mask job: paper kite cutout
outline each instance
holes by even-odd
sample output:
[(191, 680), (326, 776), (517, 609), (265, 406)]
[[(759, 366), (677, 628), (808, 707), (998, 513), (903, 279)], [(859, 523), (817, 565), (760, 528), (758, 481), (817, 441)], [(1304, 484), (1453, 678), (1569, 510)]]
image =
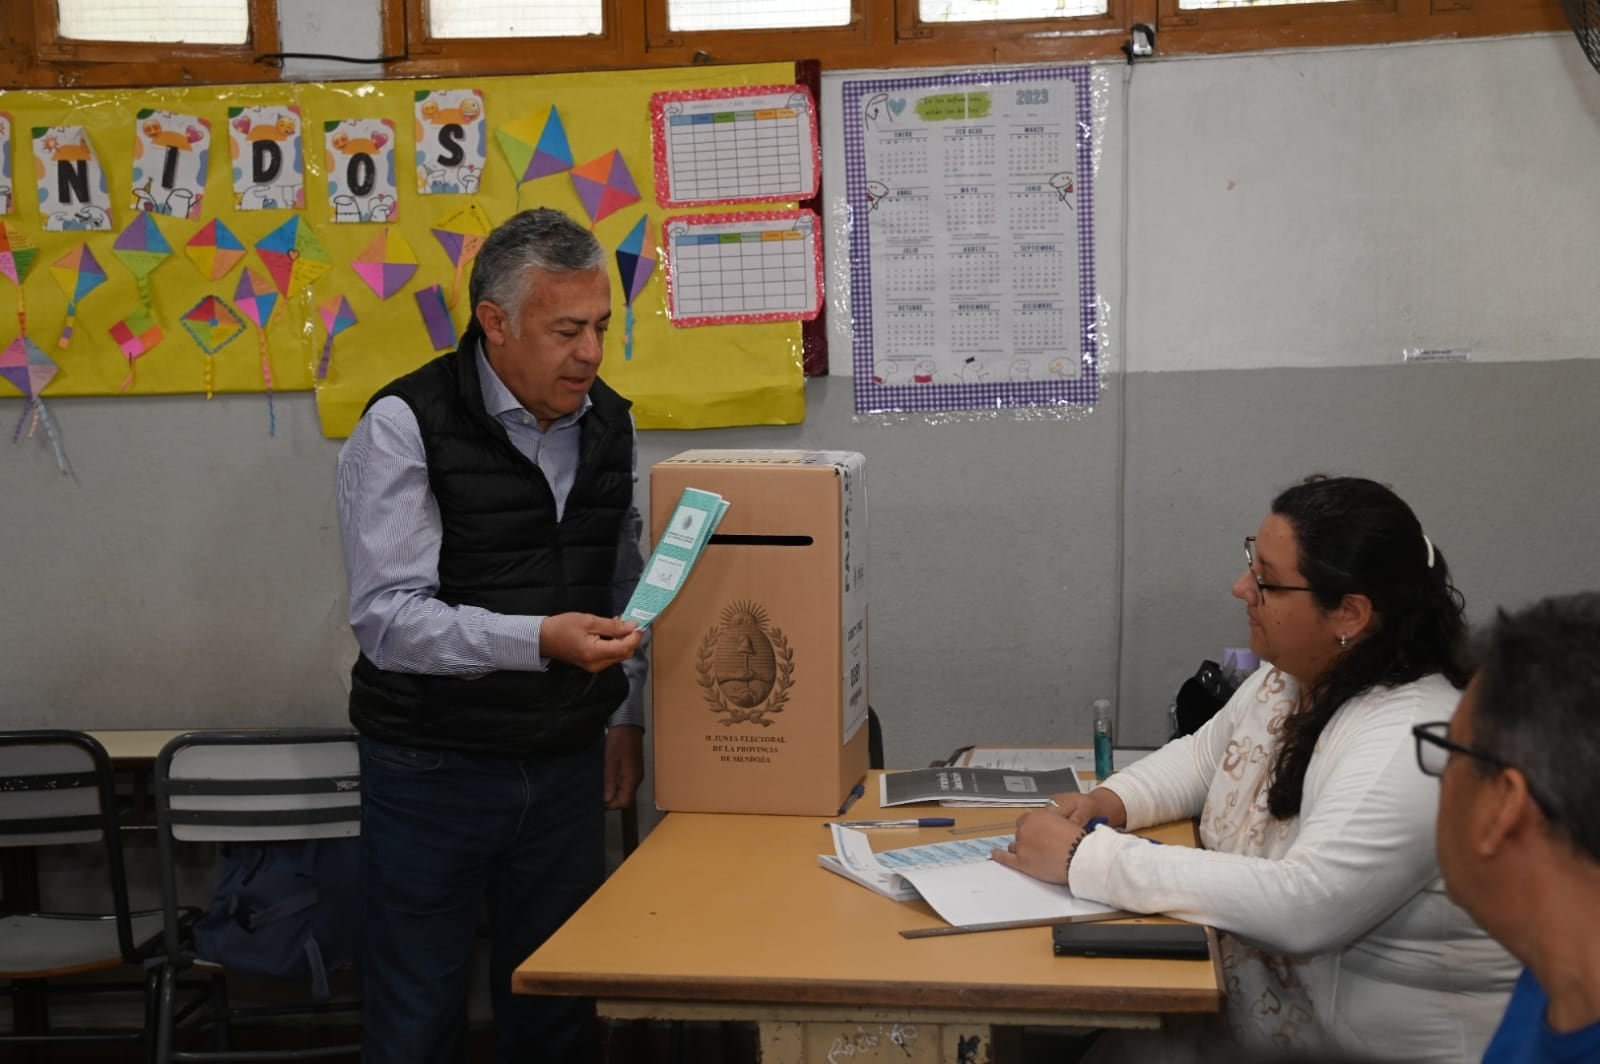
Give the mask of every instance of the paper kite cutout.
[(648, 215), (643, 215), (617, 248), (616, 258), (625, 298), (625, 310), (624, 353), (625, 361), (630, 361), (633, 353), (633, 327), (634, 323), (633, 302), (648, 284), (655, 271), (657, 260), (646, 250), (646, 240), (648, 233)]
[(492, 228), (488, 218), (481, 207), (473, 202), (445, 219), (431, 231), (445, 251), (455, 269), (448, 306), (454, 307), (464, 275), (475, 259)]
[(213, 396), (214, 368), (212, 356), (243, 333), (246, 327), (242, 318), (218, 296), (206, 296), (182, 316), (182, 325), (206, 355), (205, 370), (205, 387), (207, 400)]
[(136, 359), (146, 354), (164, 338), (164, 332), (147, 311), (140, 309), (111, 327), (109, 333), (128, 361), (129, 373), (122, 383), (121, 389), (126, 391), (134, 381)]
[(0, 271), (14, 283), (21, 286), (30, 271), (38, 253), (38, 249), (24, 233), (11, 223), (0, 223)]
[(30, 339), (18, 336), (0, 354), (0, 377), (8, 381), (30, 402), (37, 400), (59, 371), (59, 367)]
[(26, 334), (26, 311), (24, 283), (38, 255), (38, 249), (24, 233), (10, 223), (0, 222), (0, 272), (18, 286), (18, 310), (19, 334)]
[(436, 284), (417, 290), (414, 295), (434, 352), (448, 351), (455, 347), (456, 339), (454, 327), (442, 287)]
[(214, 354), (240, 335), (245, 329), (244, 320), (218, 296), (207, 296), (183, 315), (182, 322), (185, 329), (207, 355)]
[(211, 219), (185, 245), (186, 253), (204, 277), (213, 281), (223, 279), (246, 256), (247, 250), (238, 237), (227, 225), (217, 219)]
[(571, 169), (571, 179), (580, 200), (591, 219), (591, 224), (596, 224), (611, 214), (639, 201), (641, 196), (620, 151), (615, 150)]
[(22, 393), (26, 401), (12, 438), (14, 444), (21, 440), (26, 425), (29, 438), (33, 435), (34, 425), (43, 424), (61, 473), (66, 476), (70, 471), (57, 435), (41, 394), (59, 371), (59, 367), (31, 340), (24, 336), (18, 336), (0, 354), (0, 377), (8, 381)]
[(107, 280), (106, 273), (86, 243), (79, 245), (51, 265), (51, 270), (61, 288), (67, 295), (66, 321), (58, 343), (59, 348), (66, 349), (72, 340), (78, 303)]
[(281, 295), (289, 295), (302, 289), (333, 267), (328, 253), (314, 232), (301, 217), (293, 217), (259, 240), (254, 247)]
[(149, 281), (150, 276), (172, 252), (171, 246), (157, 225), (153, 214), (139, 211), (130, 225), (118, 235), (113, 245), (113, 252), (135, 277), (143, 304), (147, 309), (153, 307)]
[(325, 380), (330, 366), (333, 345), (335, 337), (357, 323), (357, 318), (346, 297), (339, 294), (320, 306), (319, 311), (328, 335), (317, 367), (316, 380)]
[(234, 301), (240, 311), (259, 329), (265, 330), (277, 303), (278, 294), (271, 284), (259, 274), (246, 267), (235, 290)]
[(275, 408), (273, 400), (273, 381), (267, 337), (267, 327), (278, 300), (278, 294), (269, 281), (246, 266), (234, 293), (234, 302), (238, 310), (257, 327), (260, 362), (269, 409), (269, 436), (275, 436)]
[(520, 119), (496, 129), (496, 137), (509, 163), (519, 186), (537, 178), (569, 170), (574, 166), (574, 160), (562, 119), (556, 107), (552, 106), (536, 139), (531, 136), (535, 119), (531, 116)]
[(418, 261), (415, 253), (399, 229), (385, 228), (375, 235), (373, 239), (354, 259), (352, 265), (355, 271), (381, 299), (387, 299), (405, 287), (418, 269)]

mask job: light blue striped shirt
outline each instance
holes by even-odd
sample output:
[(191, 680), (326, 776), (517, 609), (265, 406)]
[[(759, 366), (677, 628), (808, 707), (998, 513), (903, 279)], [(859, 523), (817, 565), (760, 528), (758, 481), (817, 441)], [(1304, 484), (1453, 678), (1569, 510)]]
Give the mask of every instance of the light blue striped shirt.
[[(439, 589), (438, 561), (443, 531), (437, 502), (429, 487), (425, 448), (414, 412), (403, 399), (390, 395), (372, 405), (340, 451), (337, 468), (337, 502), (349, 587), (349, 619), (360, 649), (379, 668), (393, 672), (470, 676), (497, 670), (542, 671), (550, 661), (538, 653), (542, 616), (498, 614), (472, 605), (451, 606), (434, 597)], [(586, 395), (579, 411), (555, 421), (543, 432), (497, 376), (480, 349), (476, 358), (486, 410), (502, 424), (515, 448), (542, 471), (552, 491), (559, 521), (579, 465), (580, 421), (593, 404)], [(622, 526), (614, 578), (614, 615), (622, 613), (644, 568), (639, 546), (643, 518), (631, 504)], [(644, 725), (643, 688), (647, 673), (648, 632), (635, 655), (623, 665), (629, 684), (629, 695), (610, 719), (610, 725)], [(633, 479), (637, 482), (637, 441), (634, 437)]]

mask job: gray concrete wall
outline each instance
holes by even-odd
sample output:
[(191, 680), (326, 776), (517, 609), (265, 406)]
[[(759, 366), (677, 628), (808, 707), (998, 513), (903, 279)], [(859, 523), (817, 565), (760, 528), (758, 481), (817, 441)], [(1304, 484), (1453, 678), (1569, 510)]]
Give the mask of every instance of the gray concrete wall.
[[(689, 446), (818, 446), (861, 449), (869, 458), (872, 568), (872, 700), (884, 719), (893, 764), (916, 765), (971, 740), (1087, 740), (1091, 698), (1118, 695), (1125, 742), (1158, 741), (1169, 694), (1197, 662), (1244, 637), (1228, 588), (1239, 567), (1239, 545), (1277, 489), (1313, 469), (1358, 472), (1391, 480), (1456, 567), (1474, 616), (1554, 590), (1600, 585), (1591, 529), (1600, 512), (1595, 489), (1596, 301), (1589, 289), (1599, 232), (1592, 178), (1600, 169), (1600, 82), (1563, 37), (1168, 62), (1139, 68), (1130, 93), (1128, 288), (1120, 284), (1120, 140), (1108, 139), (1101, 221), (1108, 298), (1126, 331), (1109, 400), (1082, 422), (875, 423), (854, 418), (847, 378), (810, 382), (806, 424), (792, 428), (643, 434), (645, 465)], [(279, 437), (264, 437), (260, 397), (78, 399), (51, 403), (77, 477), (62, 479), (40, 440), (0, 448), (0, 701), (6, 724), (118, 727), (340, 722), (351, 654), (332, 494), (336, 442), (322, 439), (309, 395), (279, 396)], [(375, 54), (377, 25), (362, 5), (284, 4), (286, 47)], [(1470, 365), (1400, 366), (1402, 346), (1471, 346)], [(302, 77), (365, 72), (305, 62)], [(14, 424), (20, 404), (0, 399), (0, 424)], [(1118, 478), (1117, 446), (1126, 431), (1126, 471)]]
[[(80, 400), (55, 404), (78, 480), (60, 479), (45, 448), (9, 450), (0, 466), (7, 561), (0, 658), (8, 723), (114, 727), (339, 722), (353, 645), (347, 632), (331, 473), (338, 443), (319, 438), (309, 396), (279, 397), (280, 438), (263, 439), (258, 398)], [(1168, 696), (1200, 659), (1245, 636), (1229, 587), (1240, 568), (1240, 538), (1256, 527), (1274, 491), (1310, 471), (1356, 472), (1390, 481), (1411, 502), (1456, 571), (1474, 615), (1564, 588), (1600, 586), (1600, 560), (1592, 549), (1600, 439), (1593, 426), (1600, 361), (1139, 374), (1124, 378), (1127, 426), (1125, 655), (1120, 681), (1127, 741), (1157, 741)], [(877, 424), (854, 419), (848, 380), (813, 380), (803, 426), (641, 435), (643, 465), (690, 446), (848, 447), (869, 455), (872, 699), (886, 725), (892, 762), (916, 765), (974, 738), (1042, 742), (1088, 738), (1087, 702), (1116, 690), (1117, 483), (1109, 460), (1118, 439), (1115, 402), (1076, 423)]]

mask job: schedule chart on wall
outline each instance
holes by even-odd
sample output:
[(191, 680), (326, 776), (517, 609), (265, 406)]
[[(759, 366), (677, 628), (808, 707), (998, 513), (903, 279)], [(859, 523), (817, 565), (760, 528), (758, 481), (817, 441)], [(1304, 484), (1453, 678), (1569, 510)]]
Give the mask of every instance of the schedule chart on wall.
[(1092, 126), (1086, 66), (848, 82), (842, 86), (846, 152), (846, 197), (851, 207), (850, 260), (854, 323), (853, 356), (857, 412), (1094, 403), (1099, 394), (1095, 317)]
[(658, 201), (666, 206), (712, 203), (801, 200), (816, 195), (820, 173), (816, 113), (810, 93), (801, 85), (656, 93), (651, 99)]
[(821, 267), (818, 218), (812, 211), (790, 211), (674, 216), (665, 221), (669, 315), (675, 325), (689, 326), (758, 321), (811, 320), (819, 313), (821, 296)]

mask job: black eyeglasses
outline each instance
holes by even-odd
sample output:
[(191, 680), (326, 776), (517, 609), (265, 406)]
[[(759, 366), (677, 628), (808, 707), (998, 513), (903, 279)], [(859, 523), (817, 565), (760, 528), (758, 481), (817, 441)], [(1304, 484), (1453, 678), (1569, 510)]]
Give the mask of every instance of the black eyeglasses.
[(1448, 737), (1449, 721), (1436, 721), (1416, 725), (1411, 729), (1416, 742), (1416, 755), (1419, 768), (1424, 774), (1435, 777), (1441, 776), (1447, 766), (1450, 754), (1460, 754), (1502, 769), (1510, 767), (1507, 762), (1493, 754), (1456, 742)]
[[(1440, 777), (1446, 768), (1451, 754), (1460, 754), (1502, 770), (1518, 768), (1504, 759), (1486, 751), (1454, 741), (1448, 737), (1449, 721), (1436, 721), (1415, 725), (1412, 730), (1416, 745), (1416, 756), (1419, 769), (1427, 776)], [(1536, 792), (1531, 781), (1526, 781), (1526, 773), (1523, 773), (1530, 795), (1549, 821), (1557, 821), (1553, 807)]]
[(1262, 580), (1256, 569), (1255, 550), (1256, 536), (1245, 536), (1244, 541), (1244, 550), (1247, 567), (1251, 574), (1258, 591), (1263, 597), (1267, 591), (1297, 591), (1310, 592), (1314, 590), (1308, 586), (1296, 586), (1268, 583)]

